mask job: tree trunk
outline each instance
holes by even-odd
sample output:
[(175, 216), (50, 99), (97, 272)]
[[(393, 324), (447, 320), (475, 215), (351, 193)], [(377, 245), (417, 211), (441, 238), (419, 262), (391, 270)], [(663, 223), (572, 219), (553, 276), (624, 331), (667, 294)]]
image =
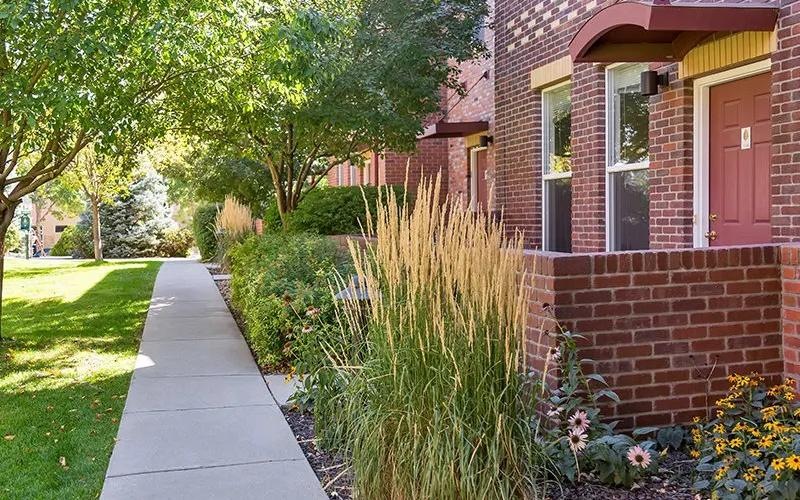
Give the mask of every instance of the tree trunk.
[(99, 203), (96, 199), (91, 199), (92, 221), (92, 232), (95, 261), (103, 261), (103, 254), (101, 237), (100, 226)]
[(2, 320), (3, 316), (2, 309), (4, 272), (5, 256), (6, 249), (5, 246), (5, 240), (6, 234), (13, 221), (14, 214), (17, 204), (12, 204), (11, 208), (0, 204), (0, 341), (4, 340), (3, 339)]

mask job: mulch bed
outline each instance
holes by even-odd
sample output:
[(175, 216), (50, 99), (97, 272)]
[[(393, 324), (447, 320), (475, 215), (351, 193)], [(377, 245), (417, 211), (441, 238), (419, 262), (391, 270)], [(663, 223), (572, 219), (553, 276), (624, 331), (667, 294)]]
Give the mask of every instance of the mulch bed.
[(591, 499), (596, 500), (651, 500), (655, 499), (684, 500), (692, 500), (696, 498), (691, 488), (695, 461), (681, 453), (675, 452), (668, 455), (660, 465), (658, 473), (645, 479), (631, 490), (611, 487), (601, 484), (586, 482), (576, 486), (564, 487), (563, 492), (551, 492), (553, 500)]
[(346, 459), (339, 455), (324, 451), (316, 446), (316, 437), (314, 431), (314, 417), (308, 413), (303, 413), (293, 409), (289, 404), (281, 408), (304, 453), (330, 499), (341, 499), (348, 500), (352, 498), (352, 488), (353, 476)]
[[(693, 465), (694, 461), (680, 453), (671, 453), (660, 466), (659, 473), (648, 478), (631, 490), (586, 482), (576, 486), (564, 485), (562, 492), (550, 491), (550, 500), (692, 500), (696, 498), (691, 490)], [(352, 489), (353, 477), (345, 458), (319, 449), (316, 445), (313, 414), (299, 412), (288, 405), (281, 408), (306, 457), (330, 499), (352, 500)], [(230, 303), (231, 293), (230, 281), (214, 281), (241, 331), (245, 331), (242, 317)], [(266, 374), (279, 373), (262, 367), (262, 372)], [(218, 269), (209, 269), (210, 274), (221, 274)]]

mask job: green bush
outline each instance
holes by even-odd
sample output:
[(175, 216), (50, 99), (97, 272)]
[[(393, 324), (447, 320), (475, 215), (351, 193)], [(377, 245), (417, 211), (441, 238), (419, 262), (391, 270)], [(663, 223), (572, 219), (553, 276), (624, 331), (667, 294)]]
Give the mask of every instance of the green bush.
[(170, 228), (165, 231), (162, 238), (159, 243), (158, 248), (158, 255), (162, 257), (187, 257), (194, 242), (192, 233), (189, 229), (183, 228)]
[[(288, 215), (287, 226), (288, 231), (302, 231), (324, 235), (357, 234), (362, 234), (362, 226), (366, 220), (366, 211), (365, 198), (374, 221), (379, 191), (388, 189), (371, 186), (353, 187), (318, 188), (310, 191), (293, 212)], [(266, 211), (264, 217), (264, 226), (266, 231), (278, 231), (282, 226), (276, 204), (272, 204)], [(389, 187), (395, 192), (397, 199), (402, 200), (404, 191), (403, 187)]]
[(240, 311), (245, 323), (245, 333), (260, 365), (276, 368), (300, 364), (304, 372), (322, 356), (320, 343), (316, 340), (318, 334), (326, 332), (335, 319), (330, 282), (334, 280), (337, 272), (347, 273), (349, 265), (332, 241), (324, 237), (302, 233), (274, 233), (261, 237), (253, 236), (233, 248), (230, 253), (232, 281), (232, 300), (234, 307)]
[(82, 226), (70, 226), (63, 231), (60, 238), (51, 249), (49, 255), (54, 256), (72, 256), (78, 258), (85, 258), (93, 256), (93, 245), (90, 228)]
[(7, 230), (4, 240), (4, 248), (5, 252), (12, 252), (17, 250), (22, 244), (22, 234), (20, 230), (13, 223)]
[(215, 233), (215, 221), (219, 208), (216, 204), (200, 205), (196, 210), (193, 217), (193, 225), (194, 239), (202, 260), (207, 261), (215, 257), (217, 253), (217, 241)]

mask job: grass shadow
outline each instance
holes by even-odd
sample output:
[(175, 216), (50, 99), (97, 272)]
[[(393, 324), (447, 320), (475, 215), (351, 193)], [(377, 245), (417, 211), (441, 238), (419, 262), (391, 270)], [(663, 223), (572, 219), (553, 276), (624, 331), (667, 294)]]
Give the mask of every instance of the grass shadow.
[(13, 341), (0, 344), (0, 436), (14, 436), (0, 440), (0, 498), (90, 498), (99, 495), (122, 411), (155, 278), (161, 262), (138, 262), (88, 266), (84, 264), (12, 270), (8, 298), (4, 300), (3, 323), (4, 334), (14, 337)]

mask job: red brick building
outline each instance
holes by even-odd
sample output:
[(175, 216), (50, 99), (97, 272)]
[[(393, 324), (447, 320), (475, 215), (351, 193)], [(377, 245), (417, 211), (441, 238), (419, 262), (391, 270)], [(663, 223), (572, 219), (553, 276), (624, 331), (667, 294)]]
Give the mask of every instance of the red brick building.
[(797, 242), (800, 232), (800, 1), (705, 1), (497, 0), (495, 11), (495, 209), (502, 210), (510, 231), (523, 230), (530, 257), (532, 297), (530, 331), (531, 363), (537, 365), (550, 347), (551, 312), (562, 323), (587, 337), (584, 348), (624, 401), (612, 410), (627, 426), (683, 422), (706, 409), (726, 386), (727, 374), (755, 371), (774, 377), (800, 375), (800, 274)]
[[(494, 180), (494, 148), (492, 144), (494, 105), (494, 77), (493, 60), (491, 56), (480, 60), (460, 64), (462, 86), (467, 93), (463, 97), (453, 90), (446, 89), (442, 91), (441, 111), (428, 125), (418, 139), (416, 152), (411, 155), (387, 151), (378, 154), (370, 152), (365, 154), (365, 166), (359, 167), (345, 164), (334, 167), (327, 175), (328, 184), (332, 186), (367, 185), (401, 185), (405, 183), (408, 169), (408, 186), (416, 186), (422, 178), (431, 178), (441, 172), (443, 193), (460, 199), (474, 210), (481, 206), (491, 208)], [(492, 30), (487, 27), (475, 35), (483, 39), (490, 53), (494, 54), (494, 36)], [(490, 13), (493, 7), (493, 1), (489, 0)]]

